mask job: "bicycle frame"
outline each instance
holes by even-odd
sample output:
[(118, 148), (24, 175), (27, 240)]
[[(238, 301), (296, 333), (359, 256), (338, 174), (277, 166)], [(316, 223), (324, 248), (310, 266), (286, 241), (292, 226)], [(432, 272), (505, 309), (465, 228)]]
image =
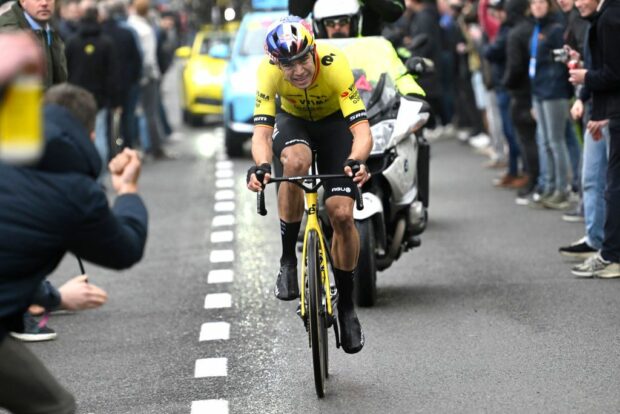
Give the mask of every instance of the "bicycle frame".
[[(319, 222), (318, 213), (318, 193), (314, 191), (312, 192), (306, 192), (305, 196), (307, 208), (307, 221), (304, 233), (302, 253), (302, 258), (306, 259), (307, 251), (308, 236), (312, 230), (316, 231), (319, 242), (319, 251), (321, 275), (321, 283), (323, 287), (325, 295), (327, 312), (329, 316), (333, 316), (330, 285), (329, 280), (329, 273), (327, 261), (328, 252), (325, 245), (325, 240), (322, 229)], [(300, 289), (301, 317), (305, 318), (306, 314), (305, 289)], [(301, 287), (306, 285), (307, 269), (307, 264), (304, 259), (302, 262), (301, 283)]]

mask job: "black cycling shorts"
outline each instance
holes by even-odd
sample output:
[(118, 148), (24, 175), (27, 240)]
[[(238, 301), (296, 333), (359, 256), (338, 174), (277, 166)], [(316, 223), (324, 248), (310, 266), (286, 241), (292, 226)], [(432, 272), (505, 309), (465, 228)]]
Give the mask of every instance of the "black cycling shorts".
[[(283, 149), (290, 145), (303, 144), (317, 151), (317, 165), (319, 174), (344, 174), (344, 164), (351, 152), (353, 137), (348, 125), (341, 112), (339, 111), (318, 121), (309, 121), (296, 117), (284, 112), (277, 113), (273, 135), (273, 149), (275, 157), (279, 160)], [(324, 199), (334, 195), (340, 195), (355, 198), (355, 185), (349, 178), (330, 179), (324, 186)]]

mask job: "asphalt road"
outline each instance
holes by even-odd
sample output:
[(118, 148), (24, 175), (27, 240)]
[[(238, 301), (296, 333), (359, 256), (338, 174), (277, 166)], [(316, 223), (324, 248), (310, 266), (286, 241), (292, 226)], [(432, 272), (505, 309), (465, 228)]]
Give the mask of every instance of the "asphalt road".
[[(77, 397), (80, 413), (113, 414), (170, 413), (483, 413), (607, 413), (620, 411), (620, 340), (619, 336), (620, 282), (573, 278), (568, 263), (557, 254), (557, 247), (581, 237), (582, 225), (562, 222), (560, 213), (516, 206), (513, 193), (491, 187), (495, 172), (481, 168), (483, 158), (454, 140), (437, 141), (432, 147), (430, 225), (422, 237), (422, 246), (402, 256), (391, 268), (379, 274), (378, 305), (358, 312), (368, 340), (362, 352), (352, 356), (332, 347), (326, 399), (318, 400), (315, 395), (307, 337), (292, 303), (279, 302), (271, 294), (280, 255), (279, 231), (274, 192), (268, 192), (268, 215), (262, 218), (255, 213), (255, 197), (245, 189), (245, 175), (250, 159), (227, 161), (223, 155), (221, 128), (209, 127), (184, 131), (182, 140), (169, 146), (177, 160), (145, 163), (140, 186), (150, 214), (149, 240), (143, 262), (120, 274), (85, 263), (91, 282), (106, 289), (111, 299), (103, 308), (70, 315), (53, 316), (48, 324), (59, 332), (56, 341), (28, 345)], [(58, 284), (79, 273), (76, 260), (69, 255), (50, 279)]]

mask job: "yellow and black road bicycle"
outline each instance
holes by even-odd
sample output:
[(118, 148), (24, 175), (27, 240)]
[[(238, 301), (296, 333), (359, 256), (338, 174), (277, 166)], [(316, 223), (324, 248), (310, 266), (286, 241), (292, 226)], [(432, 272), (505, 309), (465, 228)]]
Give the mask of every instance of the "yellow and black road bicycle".
[[(309, 336), (309, 345), (312, 351), (313, 368), (316, 392), (319, 399), (325, 396), (325, 381), (328, 377), (328, 328), (333, 327), (337, 349), (340, 347), (338, 323), (334, 310), (336, 306), (337, 294), (335, 287), (329, 282), (333, 279), (332, 260), (328, 243), (323, 230), (323, 224), (318, 213), (318, 189), (329, 179), (353, 178), (343, 174), (316, 174), (316, 167), (313, 162), (312, 174), (305, 176), (281, 177), (272, 177), (269, 182), (288, 182), (299, 186), (305, 192), (306, 210), (307, 217), (303, 240), (300, 304), (298, 310)], [(264, 192), (260, 191), (258, 195), (258, 211), (262, 216), (267, 214), (264, 198)], [(356, 185), (356, 206), (359, 210), (363, 208), (361, 192)], [(256, 178), (262, 183), (264, 175), (259, 172)]]

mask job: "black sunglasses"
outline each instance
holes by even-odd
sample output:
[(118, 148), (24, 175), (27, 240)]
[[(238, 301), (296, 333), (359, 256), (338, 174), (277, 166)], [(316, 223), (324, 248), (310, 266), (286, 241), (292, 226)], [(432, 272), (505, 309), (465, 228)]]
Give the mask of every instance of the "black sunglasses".
[(336, 26), (336, 25), (343, 26), (348, 24), (352, 21), (350, 17), (339, 17), (341, 18), (325, 19), (323, 24), (327, 27), (332, 28)]

